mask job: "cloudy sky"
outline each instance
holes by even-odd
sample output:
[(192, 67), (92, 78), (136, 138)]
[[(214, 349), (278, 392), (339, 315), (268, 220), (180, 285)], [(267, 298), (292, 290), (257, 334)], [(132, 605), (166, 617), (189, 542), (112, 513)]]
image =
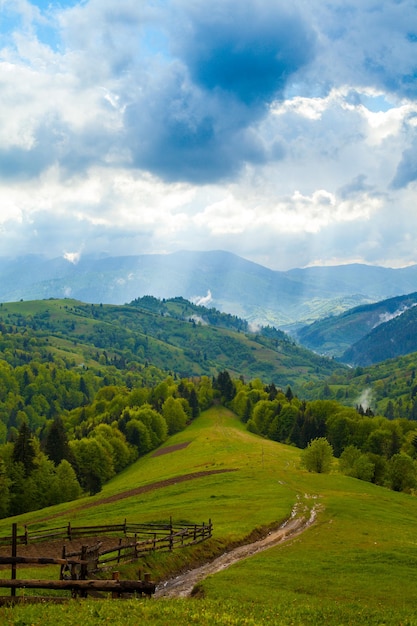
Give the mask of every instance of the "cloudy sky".
[(417, 2), (411, 0), (212, 0), (0, 0), (0, 256), (38, 253), (75, 260), (89, 253), (116, 255), (171, 252), (179, 250), (227, 250), (274, 269), (359, 262), (396, 267), (417, 263)]

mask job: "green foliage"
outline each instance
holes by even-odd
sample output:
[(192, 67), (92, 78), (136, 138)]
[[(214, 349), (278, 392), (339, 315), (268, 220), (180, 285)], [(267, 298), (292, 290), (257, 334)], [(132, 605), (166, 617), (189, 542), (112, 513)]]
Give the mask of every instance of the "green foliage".
[(180, 399), (170, 396), (165, 401), (162, 407), (162, 414), (166, 422), (168, 430), (168, 434), (171, 435), (184, 429), (187, 422), (187, 416)]
[(83, 488), (90, 494), (94, 494), (100, 491), (103, 484), (111, 478), (115, 473), (112, 455), (111, 446), (102, 439), (100, 440), (92, 437), (71, 441), (70, 446), (75, 460), (79, 482)]
[(56, 489), (51, 501), (54, 504), (62, 502), (68, 502), (76, 499), (81, 496), (81, 488), (77, 478), (76, 473), (71, 464), (67, 460), (63, 459), (57, 467), (56, 470)]
[[(150, 307), (139, 301), (131, 305), (117, 306), (105, 305), (97, 307), (70, 300), (51, 300), (4, 304), (0, 310), (0, 322), (5, 330), (0, 335), (0, 347), (7, 362), (13, 367), (24, 367), (35, 353), (40, 365), (47, 364), (51, 368), (60, 361), (69, 369), (80, 368), (77, 379), (65, 395), (66, 408), (88, 402), (97, 388), (97, 382), (91, 374), (103, 368), (112, 368), (111, 376), (119, 382), (124, 378), (130, 378), (132, 382), (148, 385), (161, 382), (169, 370), (179, 377), (200, 376), (217, 376), (218, 371), (225, 368), (235, 375), (242, 375), (250, 378), (259, 377), (286, 386), (289, 377), (301, 382), (311, 378), (321, 380), (341, 366), (297, 346), (282, 332), (270, 327), (260, 330), (255, 334), (249, 332), (246, 321), (175, 299), (172, 301), (155, 301)], [(42, 396), (50, 407), (56, 392), (53, 380)], [(38, 410), (42, 409), (42, 398), (36, 398), (36, 388), (28, 390)], [(65, 399), (59, 393), (56, 401), (62, 407)], [(25, 387), (21, 386), (11, 393), (22, 393)], [(30, 373), (31, 382), (37, 378)], [(0, 404), (2, 399), (0, 382)], [(39, 375), (44, 376), (42, 368)]]
[(34, 461), (36, 454), (32, 434), (26, 422), (23, 422), (19, 429), (18, 436), (13, 449), (13, 461), (15, 464), (19, 463), (23, 466), (26, 477), (33, 471), (35, 466)]
[(409, 492), (416, 487), (417, 481), (416, 466), (414, 461), (408, 455), (401, 453), (403, 454), (396, 454), (392, 456), (389, 462), (389, 476), (391, 484), (391, 488), (395, 491), (404, 491)]
[(137, 419), (130, 419), (126, 424), (125, 428), (126, 434), (126, 438), (129, 443), (137, 449), (138, 455), (143, 455), (150, 451), (152, 447), (151, 442), (151, 438), (150, 433), (147, 427), (141, 420)]
[(375, 466), (368, 454), (363, 454), (359, 449), (354, 446), (347, 446), (341, 455), (339, 461), (340, 470), (345, 474), (361, 480), (372, 482), (375, 476)]
[(49, 427), (45, 441), (44, 448), (45, 452), (51, 461), (52, 460), (56, 466), (60, 464), (62, 460), (71, 460), (71, 453), (68, 441), (68, 437), (63, 420), (60, 416), (56, 416)]
[[(143, 624), (262, 625), (266, 624), (315, 626), (319, 624), (380, 625), (414, 625), (417, 593), (414, 577), (416, 564), (414, 520), (417, 514), (416, 497), (379, 488), (334, 472), (329, 475), (312, 474), (299, 469), (300, 450), (250, 435), (236, 416), (217, 405), (167, 442), (169, 446), (191, 441), (192, 445), (162, 457), (145, 456), (104, 486), (103, 496), (121, 496), (134, 485), (140, 486), (189, 473), (200, 463), (202, 467), (237, 469), (233, 472), (208, 476), (143, 493), (140, 498), (131, 495), (111, 502), (95, 498), (87, 500), (89, 508), (80, 508), (84, 502), (58, 507), (49, 513), (59, 516), (53, 526), (73, 518), (75, 506), (78, 524), (121, 522), (127, 514), (132, 520), (153, 521), (165, 519), (168, 510), (174, 519), (195, 520), (213, 518), (215, 533), (214, 539), (177, 554), (159, 555), (144, 565), (156, 580), (164, 580), (224, 552), (234, 543), (248, 543), (248, 538), (278, 527), (290, 514), (296, 502), (301, 515), (308, 515), (313, 506), (316, 510), (316, 522), (296, 539), (259, 553), (199, 582), (198, 597), (163, 601), (136, 598), (124, 601), (89, 599), (62, 604), (42, 603), (0, 608), (0, 623), (72, 626), (81, 622), (87, 626), (105, 623), (129, 625)], [(120, 570), (121, 579), (137, 577), (138, 562)], [(45, 511), (26, 515), (21, 521), (32, 525), (45, 518)], [(6, 519), (0, 524), (2, 534), (10, 533), (10, 522)], [(38, 568), (32, 577), (40, 577)], [(56, 578), (56, 569), (50, 576)]]
[(303, 450), (301, 458), (302, 464), (309, 472), (324, 473), (329, 473), (332, 467), (333, 455), (333, 450), (326, 438), (316, 438), (308, 444), (307, 448)]
[(10, 480), (7, 475), (6, 466), (4, 460), (0, 457), (0, 518), (6, 517), (8, 514), (10, 506), (10, 493), (9, 489), (10, 485)]

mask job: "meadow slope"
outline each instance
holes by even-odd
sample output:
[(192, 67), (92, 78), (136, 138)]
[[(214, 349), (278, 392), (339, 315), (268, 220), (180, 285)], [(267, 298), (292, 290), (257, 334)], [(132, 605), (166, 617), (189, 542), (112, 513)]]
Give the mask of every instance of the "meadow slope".
[[(72, 601), (77, 608), (70, 611), (60, 606), (44, 605), (0, 609), (0, 622), (6, 624), (96, 624), (105, 623), (131, 625), (139, 623), (162, 624), (345, 624), (416, 624), (417, 588), (414, 581), (417, 562), (417, 549), (414, 524), (417, 512), (417, 500), (412, 496), (397, 493), (338, 474), (336, 470), (329, 475), (310, 474), (300, 468), (300, 451), (250, 434), (233, 414), (219, 406), (206, 412), (186, 429), (166, 441), (167, 454), (145, 456), (107, 484), (99, 495), (22, 516), (15, 521), (43, 527), (70, 522), (76, 524), (119, 523), (126, 518), (130, 521), (159, 521), (166, 520), (200, 522), (213, 519), (214, 538), (199, 546), (169, 555), (157, 555), (140, 566), (151, 569), (154, 578), (161, 581), (172, 573), (197, 565), (278, 526), (290, 516), (295, 503), (300, 501), (308, 509), (317, 508), (317, 519), (311, 527), (289, 541), (244, 560), (200, 582), (193, 598), (178, 600), (84, 601)], [(0, 534), (9, 534), (12, 519), (0, 522)], [(135, 576), (138, 563), (122, 569), (123, 576)], [(159, 487), (139, 492), (139, 488), (156, 482)], [(180, 477), (195, 473), (195, 478), (183, 481)]]

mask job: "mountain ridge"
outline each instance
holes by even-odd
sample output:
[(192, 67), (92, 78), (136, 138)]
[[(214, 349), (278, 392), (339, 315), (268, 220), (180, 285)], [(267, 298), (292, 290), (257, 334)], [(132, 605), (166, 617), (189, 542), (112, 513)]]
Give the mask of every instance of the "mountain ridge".
[(127, 256), (82, 256), (76, 263), (62, 257), (51, 259), (41, 256), (32, 255), (14, 258), (0, 257), (0, 302), (68, 297), (91, 303), (122, 304), (147, 295), (163, 298), (183, 297), (196, 302), (202, 300), (222, 311), (239, 316), (255, 324), (276, 326), (289, 331), (329, 315), (340, 313), (355, 306), (417, 291), (417, 265), (397, 269), (358, 264), (301, 268), (284, 271), (273, 270), (229, 252), (218, 250), (205, 252), (191, 251), (180, 251), (169, 254), (147, 254)]

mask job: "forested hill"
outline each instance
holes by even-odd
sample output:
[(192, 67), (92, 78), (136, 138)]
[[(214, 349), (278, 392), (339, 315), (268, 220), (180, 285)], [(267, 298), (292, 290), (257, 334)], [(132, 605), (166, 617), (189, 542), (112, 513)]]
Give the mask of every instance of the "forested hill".
[(414, 304), (412, 307), (405, 310), (385, 323), (378, 326), (362, 338), (346, 351), (341, 358), (345, 363), (351, 363), (364, 366), (371, 365), (390, 359), (415, 352), (417, 351), (417, 308)]
[(119, 370), (133, 370), (153, 367), (180, 376), (216, 375), (219, 370), (226, 369), (233, 375), (250, 379), (258, 377), (281, 386), (301, 384), (309, 380), (322, 380), (340, 365), (297, 346), (284, 333), (268, 327), (250, 333), (247, 323), (234, 316), (222, 314), (215, 310), (196, 306), (180, 298), (164, 301), (146, 297), (123, 306), (86, 304), (75, 300), (48, 300), (0, 304), (0, 346), (4, 360), (15, 366), (35, 358), (54, 359), (59, 358), (74, 365), (97, 366), (112, 366)]
[(296, 337), (304, 346), (321, 354), (338, 357), (344, 362), (355, 365), (367, 365), (412, 352), (417, 350), (417, 342), (411, 325), (416, 313), (411, 310), (417, 305), (417, 293), (413, 293), (385, 300), (371, 304), (358, 306), (338, 315), (327, 317), (299, 330)]

